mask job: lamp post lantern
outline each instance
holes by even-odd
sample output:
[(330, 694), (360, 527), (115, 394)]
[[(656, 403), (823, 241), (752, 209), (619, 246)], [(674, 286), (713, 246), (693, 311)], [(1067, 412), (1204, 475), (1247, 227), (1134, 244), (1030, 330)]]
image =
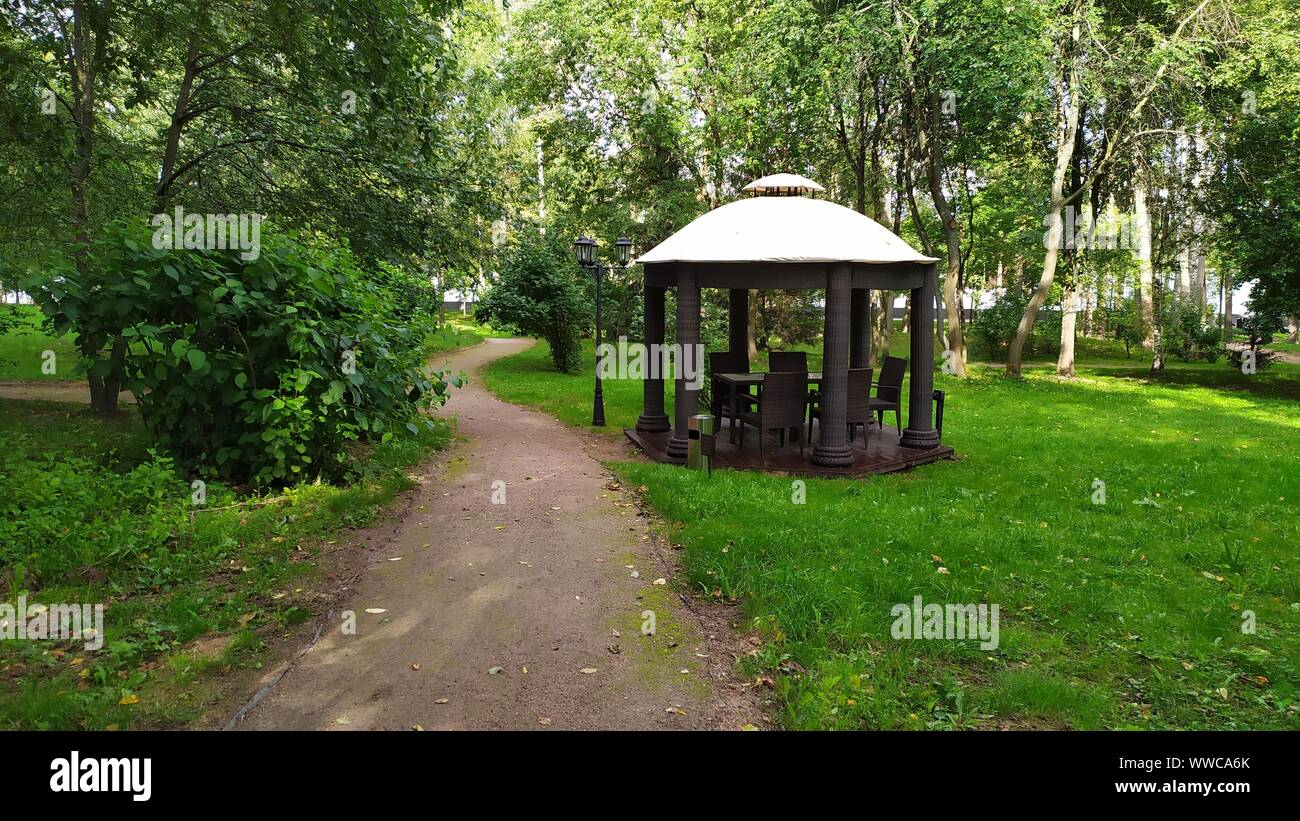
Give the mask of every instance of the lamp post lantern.
[(595, 361), (596, 369), (594, 389), (592, 426), (605, 426), (601, 373), (602, 355), (600, 347), (603, 333), (602, 324), (602, 286), (603, 273), (613, 271), (615, 267), (623, 271), (628, 267), (633, 242), (625, 236), (621, 236), (614, 244), (617, 251), (617, 266), (600, 265), (595, 258), (596, 242), (589, 237), (581, 236), (573, 242), (577, 260), (580, 265), (591, 272), (595, 280), (596, 313), (595, 318)]

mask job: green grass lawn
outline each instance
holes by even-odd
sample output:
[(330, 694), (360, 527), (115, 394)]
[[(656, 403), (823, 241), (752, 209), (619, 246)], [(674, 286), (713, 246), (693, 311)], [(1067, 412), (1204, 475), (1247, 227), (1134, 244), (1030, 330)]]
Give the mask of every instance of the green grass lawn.
[[(583, 372), (575, 375), (560, 374), (554, 370), (548, 344), (541, 340), (531, 348), (516, 355), (495, 361), (482, 371), (484, 384), (491, 390), (511, 402), (541, 409), (572, 425), (589, 427), (594, 432), (620, 437), (624, 428), (633, 427), (642, 407), (642, 382), (627, 380), (604, 380), (602, 389), (607, 425), (603, 428), (591, 427), (594, 386), (594, 347), (590, 339), (583, 341), (582, 358), (585, 365)], [(673, 404), (672, 388), (670, 383), (666, 389), (666, 407), (671, 418)]]
[(458, 313), (447, 313), (446, 323), (442, 328), (431, 333), (427, 340), (427, 353), (432, 354), (475, 345), (487, 338), (508, 336), (489, 327), (475, 322), (472, 315), (463, 316)]
[[(684, 547), (685, 585), (737, 606), (736, 622), (766, 639), (741, 672), (773, 681), (789, 728), (1300, 728), (1300, 368), (1281, 366), (1253, 378), (1219, 365), (1175, 365), (1154, 379), (1136, 358), (1130, 368), (1081, 366), (1081, 378), (1065, 382), (1036, 367), (1017, 383), (984, 369), (965, 382), (937, 375), (936, 386), (947, 390), (944, 438), (961, 458), (866, 481), (806, 480), (806, 502), (798, 505), (792, 478), (721, 470), (708, 477), (673, 466), (634, 462), (614, 465), (627, 484), (641, 488), (670, 524), (667, 536)], [(489, 367), (486, 384), (508, 400), (542, 408), (575, 425), (589, 422), (591, 375), (557, 376), (542, 345)], [(892, 607), (920, 595), (926, 603), (999, 605), (1000, 645), (985, 652), (974, 641), (898, 640), (891, 637)], [(610, 435), (632, 425), (641, 406), (639, 382), (605, 382)], [(1093, 504), (1097, 479), (1105, 483), (1105, 504)]]
[[(318, 590), (332, 585), (318, 575), (316, 560), (340, 529), (365, 525), (410, 482), (407, 468), (449, 440), (446, 428), (395, 438), (377, 448), (357, 451), (358, 474), (346, 485), (304, 483), (271, 496), (254, 496), (210, 482), (201, 512), (193, 508), (191, 479), (173, 472), (168, 461), (151, 455), (145, 429), (133, 408), (108, 422), (73, 404), (0, 399), (0, 601), (14, 605), (20, 595), (32, 603), (102, 603), (105, 617), (104, 648), (87, 653), (84, 642), (0, 641), (0, 729), (98, 729), (181, 726), (201, 716), (205, 686), (214, 670), (262, 665), (264, 640), (322, 612)], [(197, 652), (195, 641), (216, 638), (213, 652)]]
[[(52, 337), (43, 331), (40, 311), (30, 306), (12, 306), (4, 305), (0, 310), (18, 312), (25, 320), (24, 326), (0, 335), (0, 380), (79, 380), (85, 377), (75, 372), (75, 366), (79, 358), (74, 348), (72, 336)], [(54, 373), (43, 373), (43, 364), (51, 361)], [(52, 351), (55, 357), (50, 360), (46, 351)]]

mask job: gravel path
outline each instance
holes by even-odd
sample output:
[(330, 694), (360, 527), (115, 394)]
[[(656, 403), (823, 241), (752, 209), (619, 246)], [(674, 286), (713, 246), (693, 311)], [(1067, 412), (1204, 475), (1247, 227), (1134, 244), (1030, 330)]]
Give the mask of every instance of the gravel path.
[[(726, 622), (739, 616), (734, 609), (691, 600), (689, 607), (673, 587), (674, 553), (649, 535), (649, 521), (598, 461), (621, 454), (616, 444), (566, 427), (553, 418), (502, 402), (480, 386), (474, 372), (489, 361), (527, 348), (528, 340), (490, 340), (439, 364), (471, 375), (469, 386), (454, 393), (445, 411), (455, 416), (460, 444), (424, 482), (393, 539), (376, 553), (345, 607), (356, 614), (356, 634), (348, 635), (335, 623), (239, 725), (258, 729), (522, 729), (736, 728), (764, 723), (754, 690), (732, 677), (735, 655), (748, 648)], [(643, 611), (655, 611), (656, 634), (642, 634)], [(504, 482), (505, 504), (493, 504), (494, 483)]]

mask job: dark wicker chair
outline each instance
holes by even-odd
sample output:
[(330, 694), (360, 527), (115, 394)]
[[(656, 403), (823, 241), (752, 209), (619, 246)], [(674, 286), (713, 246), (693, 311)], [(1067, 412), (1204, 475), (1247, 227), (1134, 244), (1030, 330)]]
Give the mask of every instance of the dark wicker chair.
[[(749, 373), (749, 357), (745, 352), (719, 351), (708, 354), (708, 388), (711, 400), (710, 407), (715, 416), (736, 416), (731, 407), (731, 390), (716, 379), (716, 374), (725, 373)], [(746, 396), (737, 396), (737, 404), (745, 404)]]
[[(862, 425), (864, 436), (864, 446), (869, 443), (869, 427), (871, 419), (871, 411), (869, 406), (872, 369), (849, 369), (847, 383), (847, 409), (846, 420), (850, 442), (855, 441), (857, 425)], [(818, 399), (810, 401), (808, 422), (809, 440), (812, 441), (813, 423), (814, 419), (820, 419), (822, 414)]]
[(768, 356), (769, 372), (789, 372), (794, 371), (808, 373), (807, 353), (802, 351), (771, 351)]
[(898, 432), (901, 436), (901, 387), (906, 372), (908, 360), (904, 358), (887, 356), (883, 362), (879, 380), (876, 384), (876, 396), (870, 399), (869, 408), (871, 413), (875, 413), (882, 430), (884, 413), (890, 411), (894, 413)]
[[(807, 374), (808, 370), (807, 353), (803, 351), (770, 351), (768, 356), (769, 372), (799, 372)], [(791, 430), (792, 439), (798, 439), (802, 425), (802, 421), (800, 426)], [(817, 392), (813, 390), (807, 392), (809, 402), (815, 401), (817, 397)]]
[[(741, 410), (740, 448), (744, 447), (745, 424), (758, 428), (759, 437), (760, 459), (765, 465), (766, 457), (765, 439), (767, 431), (779, 428), (781, 445), (785, 445), (785, 434), (787, 429), (799, 430), (803, 426), (807, 410), (807, 382), (806, 372), (770, 372), (764, 375), (762, 391), (755, 410)], [(803, 455), (804, 443), (800, 437), (800, 454)]]
[[(717, 380), (714, 375), (721, 373), (750, 373), (749, 359), (745, 352), (727, 352), (713, 352), (709, 354), (710, 394), (710, 407), (712, 414), (720, 419), (724, 416), (729, 418), (729, 431), (734, 433), (739, 413), (730, 406), (730, 387)], [(737, 404), (744, 408), (751, 407), (752, 397), (745, 393), (738, 393)]]

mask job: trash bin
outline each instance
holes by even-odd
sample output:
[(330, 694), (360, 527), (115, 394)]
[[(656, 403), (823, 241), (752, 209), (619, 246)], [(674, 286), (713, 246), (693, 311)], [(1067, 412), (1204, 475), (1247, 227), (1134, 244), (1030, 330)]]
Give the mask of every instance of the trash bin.
[(688, 443), (687, 466), (692, 469), (711, 471), (712, 444), (716, 429), (716, 417), (708, 414), (701, 414), (688, 417)]

